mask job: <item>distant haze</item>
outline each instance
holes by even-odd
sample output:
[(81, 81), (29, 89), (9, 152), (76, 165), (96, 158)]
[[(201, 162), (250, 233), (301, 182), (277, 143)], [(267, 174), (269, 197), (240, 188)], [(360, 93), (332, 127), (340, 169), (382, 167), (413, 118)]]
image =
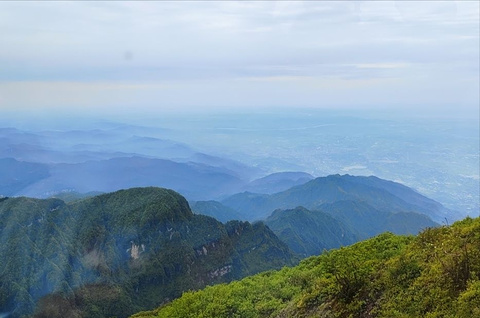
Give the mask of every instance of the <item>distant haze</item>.
[[(449, 118), (434, 114), (424, 117), (407, 113), (355, 112), (293, 109), (269, 111), (166, 115), (120, 122), (107, 118), (79, 118), (72, 116), (28, 117), (11, 120), (0, 118), (0, 189), (0, 194), (11, 195), (47, 196), (60, 191), (111, 191), (124, 187), (153, 185), (172, 188), (194, 200), (209, 200), (245, 190), (264, 193), (273, 193), (307, 181), (308, 176), (300, 181), (293, 177), (302, 172), (318, 177), (334, 174), (373, 175), (409, 186), (452, 209), (471, 215), (478, 215), (480, 208), (479, 177), (480, 135), (478, 118)], [(296, 172), (277, 176), (268, 175), (276, 172)]]

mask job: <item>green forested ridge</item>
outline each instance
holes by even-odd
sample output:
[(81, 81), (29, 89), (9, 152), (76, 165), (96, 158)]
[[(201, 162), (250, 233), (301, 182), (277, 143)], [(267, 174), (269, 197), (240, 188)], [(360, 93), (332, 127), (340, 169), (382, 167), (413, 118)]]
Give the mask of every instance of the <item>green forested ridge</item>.
[(432, 219), (446, 221), (443, 217), (448, 216), (451, 211), (445, 208), (439, 203), (425, 197), (409, 188), (397, 183), (373, 177), (358, 177), (347, 175), (332, 175), (330, 176), (317, 178), (306, 183), (275, 194), (258, 194), (246, 192), (237, 194), (223, 200), (222, 204), (234, 209), (244, 219), (252, 219), (265, 218), (266, 223), (280, 239), (287, 243), (292, 250), (303, 256), (317, 255), (326, 249), (339, 247), (386, 232), (397, 234), (416, 234), (424, 228), (439, 226)]
[(278, 318), (295, 317), (450, 317), (468, 318), (480, 316), (480, 219), (467, 218), (450, 226), (426, 229), (417, 236), (397, 236), (388, 232), (364, 241), (303, 260), (297, 267), (266, 272), (227, 284), (211, 286), (197, 292), (185, 292), (182, 297), (153, 311), (135, 314), (135, 318), (229, 317), (274, 317)]
[(432, 221), (425, 215), (409, 212), (400, 212), (394, 213), (377, 210), (365, 202), (357, 201), (339, 201), (332, 203), (322, 204), (318, 210), (309, 210), (303, 207), (298, 207), (294, 209), (276, 210), (264, 221), (279, 238), (283, 241), (295, 252), (303, 257), (320, 254), (325, 249), (338, 248), (379, 234), (386, 231), (392, 232), (396, 234), (415, 234), (428, 227), (433, 227), (439, 225)]
[(0, 204), (0, 312), (9, 312), (13, 318), (34, 313), (34, 317), (124, 317), (138, 311), (153, 308), (170, 299), (180, 296), (183, 291), (201, 288), (208, 284), (228, 281), (266, 270), (292, 264), (295, 260), (287, 246), (262, 224), (251, 224), (247, 222), (230, 222), (225, 225), (210, 217), (192, 213), (186, 200), (174, 191), (156, 188), (135, 188), (101, 195), (69, 203), (56, 199), (5, 198)]
[(330, 249), (351, 244), (359, 240), (349, 227), (334, 218), (328, 214), (321, 211), (310, 211), (302, 207), (298, 207), (294, 209), (282, 210), (276, 210), (267, 218), (265, 222), (273, 232), (295, 252), (303, 257), (321, 254), (324, 249)]

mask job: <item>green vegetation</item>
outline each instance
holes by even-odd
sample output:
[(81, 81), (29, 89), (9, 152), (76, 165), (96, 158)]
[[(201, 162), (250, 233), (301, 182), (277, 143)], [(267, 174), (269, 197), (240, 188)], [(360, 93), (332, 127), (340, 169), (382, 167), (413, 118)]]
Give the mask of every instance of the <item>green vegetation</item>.
[(265, 223), (271, 230), (295, 252), (303, 257), (320, 254), (325, 250), (352, 244), (358, 240), (349, 228), (328, 214), (320, 211), (310, 211), (302, 207), (288, 210), (277, 210), (273, 212), (271, 216), (266, 219)]
[(186, 200), (174, 191), (156, 188), (135, 188), (101, 195), (69, 203), (57, 199), (3, 198), (0, 202), (0, 274), (0, 312), (9, 312), (13, 318), (32, 314), (36, 317), (75, 317), (84, 318), (125, 317), (139, 311), (154, 308), (166, 301), (180, 296), (183, 291), (199, 289), (209, 284), (226, 282), (267, 270), (293, 264), (296, 260), (286, 245), (282, 242), (263, 224), (251, 224), (247, 222), (230, 222), (225, 225), (210, 217), (192, 213)]
[(360, 240), (372, 237), (386, 231), (398, 234), (415, 234), (426, 228), (438, 225), (422, 214), (407, 212), (390, 212), (377, 210), (365, 202), (357, 201), (339, 201), (332, 203), (322, 204), (319, 210), (308, 210), (302, 206), (294, 209), (276, 210), (265, 221), (269, 228), (295, 252), (303, 257), (315, 255), (319, 255), (322, 251), (351, 244)]
[(170, 317), (220, 317), (239, 317), (246, 318), (274, 317), (278, 318), (289, 317), (436, 317), (478, 317), (480, 312), (480, 220), (468, 218), (447, 227), (428, 228), (417, 236), (398, 236), (388, 233), (342, 248), (303, 260), (298, 266), (259, 274), (235, 282), (208, 287), (201, 291), (184, 293), (182, 297), (151, 312), (137, 313), (133, 318)]

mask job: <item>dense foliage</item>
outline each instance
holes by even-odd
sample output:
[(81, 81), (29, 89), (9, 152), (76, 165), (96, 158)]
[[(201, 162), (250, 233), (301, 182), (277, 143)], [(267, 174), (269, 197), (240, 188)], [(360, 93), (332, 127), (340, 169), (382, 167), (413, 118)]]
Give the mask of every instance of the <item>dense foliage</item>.
[(5, 198), (0, 201), (0, 272), (0, 312), (8, 312), (13, 318), (34, 313), (35, 317), (119, 317), (124, 317), (138, 311), (153, 308), (168, 300), (180, 296), (184, 290), (198, 289), (210, 284), (229, 281), (270, 269), (292, 264), (295, 260), (287, 246), (282, 242), (263, 224), (251, 224), (247, 222), (230, 222), (225, 225), (210, 217), (192, 213), (186, 200), (174, 191), (156, 188), (135, 188), (101, 195), (69, 203), (57, 199)]
[(379, 234), (386, 231), (398, 234), (416, 234), (424, 228), (438, 225), (432, 221), (425, 215), (409, 212), (398, 212), (394, 213), (376, 209), (364, 202), (358, 201), (339, 201), (332, 203), (321, 204), (318, 210), (309, 210), (303, 207), (298, 207), (294, 209), (276, 210), (264, 221), (280, 239), (285, 242), (295, 252), (303, 257), (320, 254), (325, 249), (338, 248)]
[(319, 256), (308, 258), (295, 267), (261, 273), (235, 282), (208, 287), (201, 291), (184, 293), (182, 297), (151, 312), (137, 313), (134, 318), (167, 317), (243, 317), (259, 318), (268, 317), (427, 317), (456, 317), (463, 318), (478, 317), (480, 312), (480, 219), (468, 218), (449, 226), (427, 229), (417, 236), (398, 236), (386, 233), (350, 246), (327, 252)]
[(344, 224), (328, 214), (321, 211), (310, 211), (302, 207), (298, 207), (294, 209), (274, 211), (271, 216), (267, 218), (265, 222), (273, 232), (295, 252), (303, 257), (321, 254), (326, 248), (326, 250), (352, 244), (358, 240), (357, 236)]

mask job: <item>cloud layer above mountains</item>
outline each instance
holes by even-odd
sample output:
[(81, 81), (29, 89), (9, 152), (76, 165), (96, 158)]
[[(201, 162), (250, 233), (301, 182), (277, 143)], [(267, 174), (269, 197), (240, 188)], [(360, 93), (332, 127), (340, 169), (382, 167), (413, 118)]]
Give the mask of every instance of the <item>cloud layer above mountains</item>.
[(0, 111), (43, 109), (68, 110), (74, 109), (115, 111), (162, 110), (190, 110), (196, 108), (227, 108), (291, 106), (331, 108), (392, 107), (457, 109), (474, 110), (479, 106), (479, 2), (442, 1), (438, 2), (385, 1), (375, 2), (360, 1), (308, 2), (267, 1), (263, 2), (167, 2), (0, 2), (0, 66)]

